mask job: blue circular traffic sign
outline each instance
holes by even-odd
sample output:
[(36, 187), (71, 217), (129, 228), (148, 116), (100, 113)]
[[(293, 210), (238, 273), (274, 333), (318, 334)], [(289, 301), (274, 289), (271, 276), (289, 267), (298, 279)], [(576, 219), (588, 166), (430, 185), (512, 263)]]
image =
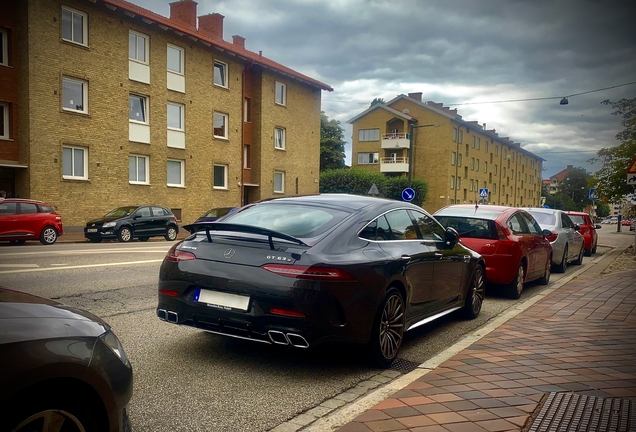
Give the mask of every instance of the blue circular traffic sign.
[(409, 202), (413, 200), (415, 196), (415, 191), (411, 188), (405, 188), (402, 192), (402, 199), (405, 201), (409, 201)]

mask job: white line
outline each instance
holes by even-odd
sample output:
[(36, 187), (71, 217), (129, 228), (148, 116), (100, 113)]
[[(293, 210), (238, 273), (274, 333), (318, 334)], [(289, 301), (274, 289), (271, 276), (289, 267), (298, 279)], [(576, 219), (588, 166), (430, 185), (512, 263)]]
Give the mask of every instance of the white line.
[(35, 268), (40, 267), (36, 264), (0, 264), (0, 268)]
[(46, 268), (28, 269), (18, 270), (0, 271), (0, 274), (20, 273), (61, 270), (76, 269), (89, 268), (100, 267), (119, 266), (128, 265), (143, 264), (161, 262), (164, 260), (162, 259), (158, 260), (149, 260), (128, 262), (108, 263), (97, 264), (89, 265), (69, 266), (65, 267), (52, 267)]
[(128, 249), (113, 249), (91, 250), (56, 251), (40, 252), (30, 252), (10, 253), (0, 254), (0, 258), (5, 257), (10, 257), (30, 255), (58, 255), (91, 254), (116, 253), (128, 252), (131, 253), (143, 252), (152, 253), (163, 253), (167, 252), (168, 248), (145, 249), (141, 248), (132, 248)]

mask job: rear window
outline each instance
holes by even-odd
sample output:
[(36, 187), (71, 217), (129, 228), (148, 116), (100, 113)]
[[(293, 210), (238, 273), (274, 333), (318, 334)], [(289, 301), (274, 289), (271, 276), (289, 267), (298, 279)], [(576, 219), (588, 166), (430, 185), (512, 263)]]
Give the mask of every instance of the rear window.
[(573, 223), (581, 225), (587, 225), (588, 223), (585, 217), (581, 215), (572, 215), (570, 214), (569, 216)]
[(47, 205), (39, 205), (41, 213), (42, 212), (49, 213), (54, 211), (52, 207)]
[(494, 221), (482, 219), (474, 218), (443, 216), (436, 215), (436, 219), (445, 227), (450, 227), (456, 230), (461, 238), (470, 238), (489, 239), (498, 240), (498, 235), (495, 226)]
[(231, 214), (225, 218), (223, 222), (255, 226), (272, 230), (298, 238), (309, 238), (321, 235), (345, 219), (349, 213), (335, 209), (289, 204), (269, 204), (265, 203), (245, 208), (238, 212)]
[(536, 212), (529, 211), (535, 219), (539, 224), (544, 225), (554, 226), (556, 223), (555, 224), (556, 219), (554, 214), (552, 213)]

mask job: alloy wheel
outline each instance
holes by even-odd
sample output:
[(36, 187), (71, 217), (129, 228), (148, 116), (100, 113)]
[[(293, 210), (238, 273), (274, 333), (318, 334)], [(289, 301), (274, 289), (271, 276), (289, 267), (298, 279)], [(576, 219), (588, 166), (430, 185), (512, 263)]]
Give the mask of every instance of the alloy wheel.
[(26, 430), (36, 432), (86, 432), (86, 430), (78, 418), (66, 411), (54, 409), (40, 412), (30, 416), (19, 424), (13, 432)]
[(126, 242), (130, 241), (132, 236), (131, 230), (128, 228), (125, 227), (121, 229), (119, 235), (121, 241)]
[(41, 242), (46, 245), (49, 245), (55, 243), (57, 239), (57, 234), (56, 230), (52, 227), (49, 226), (44, 229), (41, 235)]
[(516, 283), (516, 287), (517, 297), (519, 297), (522, 293), (525, 276), (524, 266), (520, 265), (517, 274)]
[(383, 356), (387, 359), (391, 359), (395, 357), (401, 345), (404, 331), (404, 307), (402, 298), (398, 294), (393, 294), (387, 299), (381, 316), (379, 334), (380, 348)]
[(478, 268), (475, 274), (473, 279), (473, 283), (471, 289), (471, 296), (472, 312), (475, 317), (480, 313), (483, 303), (485, 295), (485, 283), (482, 269)]
[(177, 236), (177, 232), (175, 228), (174, 227), (170, 227), (167, 229), (166, 238), (167, 240), (171, 241), (175, 240)]

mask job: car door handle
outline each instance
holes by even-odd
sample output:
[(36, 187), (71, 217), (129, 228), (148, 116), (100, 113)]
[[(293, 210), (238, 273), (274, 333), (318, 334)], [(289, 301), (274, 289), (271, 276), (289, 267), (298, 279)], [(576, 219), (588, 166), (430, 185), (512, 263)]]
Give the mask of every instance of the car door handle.
[(411, 260), (412, 257), (408, 255), (404, 254), (402, 256), (401, 254), (400, 260), (402, 260), (406, 261)]

